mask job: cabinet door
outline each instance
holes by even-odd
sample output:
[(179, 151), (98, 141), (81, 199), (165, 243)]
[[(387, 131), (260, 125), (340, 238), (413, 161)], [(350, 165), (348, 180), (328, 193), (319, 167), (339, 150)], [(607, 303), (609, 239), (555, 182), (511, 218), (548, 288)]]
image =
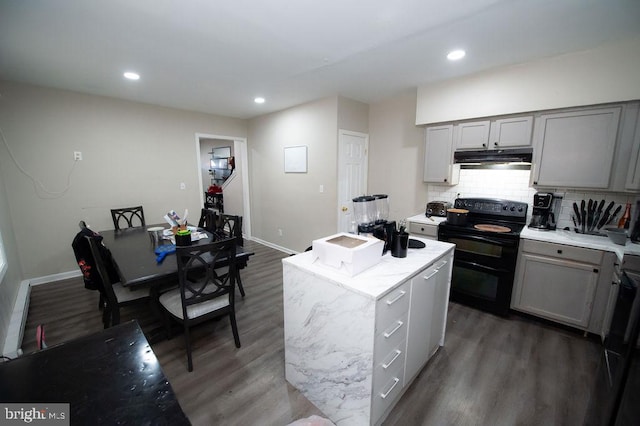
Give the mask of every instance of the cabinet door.
[(407, 384), (419, 371), (423, 367), (430, 357), (444, 341), (444, 331), (448, 302), (450, 258), (446, 258), (435, 263), (423, 271), (411, 280), (411, 297), (409, 313), (409, 325), (407, 337), (407, 347), (404, 379)]
[(531, 146), (532, 137), (533, 119), (532, 115), (531, 116), (515, 117), (495, 120), (491, 125), (491, 130), (489, 138), (489, 148), (494, 149), (513, 147), (524, 147)]
[(453, 134), (453, 125), (440, 126), (430, 127), (426, 129), (424, 170), (423, 180), (427, 182), (451, 184), (457, 184), (459, 176), (459, 167), (452, 164)]
[(640, 116), (636, 114), (636, 123), (634, 135), (626, 180), (625, 189), (635, 191), (640, 190)]
[(533, 176), (533, 184), (543, 186), (577, 188), (608, 188), (610, 181), (620, 114), (620, 107), (588, 110), (542, 115), (536, 120), (536, 167)]
[(487, 149), (488, 145), (490, 128), (490, 120), (482, 121), (460, 123), (457, 127), (456, 149), (467, 149), (476, 150)]
[(542, 256), (522, 253), (512, 301), (512, 308), (569, 325), (585, 329), (589, 323), (594, 295), (599, 275), (594, 265)]

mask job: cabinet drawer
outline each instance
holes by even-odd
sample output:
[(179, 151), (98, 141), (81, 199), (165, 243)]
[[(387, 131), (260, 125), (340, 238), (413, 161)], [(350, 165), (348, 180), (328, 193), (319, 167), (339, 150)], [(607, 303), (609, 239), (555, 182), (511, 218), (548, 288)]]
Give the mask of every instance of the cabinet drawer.
[(542, 242), (527, 239), (523, 240), (522, 249), (525, 252), (543, 255), (560, 259), (565, 259), (597, 265), (601, 264), (603, 256), (603, 252), (599, 250)]
[[(403, 380), (404, 361), (396, 363), (395, 368), (390, 368), (388, 373), (384, 375), (385, 379), (381, 381), (378, 385), (374, 385), (374, 390), (372, 399), (371, 424), (376, 424), (380, 418), (399, 396), (402, 391), (404, 385)], [(403, 358), (402, 354), (399, 358)]]
[(409, 222), (409, 234), (418, 234), (437, 239), (438, 224), (431, 225), (415, 222)]
[(378, 334), (383, 330), (387, 329), (392, 322), (397, 319), (404, 316), (405, 318), (409, 308), (410, 294), (410, 282), (406, 282), (390, 292), (377, 301), (376, 308), (376, 329), (375, 333)]
[(380, 389), (388, 382), (395, 371), (401, 366), (404, 372), (404, 368), (406, 355), (406, 339), (401, 339), (383, 356), (374, 362), (373, 389)]
[(378, 364), (388, 357), (390, 353), (399, 348), (400, 343), (406, 340), (408, 327), (408, 316), (406, 313), (405, 315), (392, 321), (386, 328), (382, 329), (380, 333), (375, 336), (374, 360), (374, 364)]

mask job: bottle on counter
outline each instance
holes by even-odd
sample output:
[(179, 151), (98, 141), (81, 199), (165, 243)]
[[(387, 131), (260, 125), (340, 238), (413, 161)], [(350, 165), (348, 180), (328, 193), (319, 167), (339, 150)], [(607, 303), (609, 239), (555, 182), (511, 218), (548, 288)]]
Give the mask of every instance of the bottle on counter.
[(624, 213), (618, 223), (618, 228), (621, 228), (628, 229), (630, 225), (630, 219), (631, 203), (626, 203), (626, 205)]

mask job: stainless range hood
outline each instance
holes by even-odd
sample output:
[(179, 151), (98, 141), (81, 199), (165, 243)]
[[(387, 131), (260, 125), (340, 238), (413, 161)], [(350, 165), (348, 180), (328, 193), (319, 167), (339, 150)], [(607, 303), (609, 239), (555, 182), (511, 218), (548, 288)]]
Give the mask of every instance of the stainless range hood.
[(532, 148), (518, 148), (514, 149), (483, 150), (465, 151), (454, 151), (454, 163), (464, 165), (474, 166), (493, 165), (499, 165), (512, 164), (529, 167), (532, 160)]

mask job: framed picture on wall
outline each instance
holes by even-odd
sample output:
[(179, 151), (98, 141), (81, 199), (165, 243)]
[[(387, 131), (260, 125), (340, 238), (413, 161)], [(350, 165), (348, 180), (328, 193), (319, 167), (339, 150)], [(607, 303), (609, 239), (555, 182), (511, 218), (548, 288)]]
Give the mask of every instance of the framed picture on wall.
[(284, 147), (284, 173), (307, 173), (307, 146), (294, 146), (290, 147)]

